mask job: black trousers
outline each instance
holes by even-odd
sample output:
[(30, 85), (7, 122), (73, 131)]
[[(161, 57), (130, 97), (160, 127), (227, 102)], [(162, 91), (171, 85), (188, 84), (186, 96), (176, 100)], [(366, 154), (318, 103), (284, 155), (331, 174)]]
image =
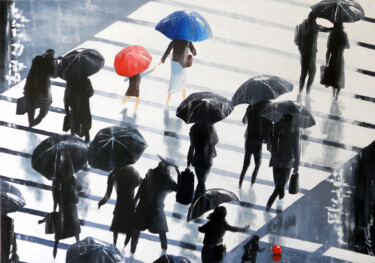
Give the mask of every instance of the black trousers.
[(32, 127), (38, 125), (48, 113), (49, 109), (49, 105), (46, 104), (46, 105), (41, 106), (39, 112), (38, 116), (34, 119), (35, 113), (36, 108), (35, 108), (31, 106), (28, 107), (28, 115), (29, 127)]
[(306, 77), (309, 75), (306, 90), (307, 94), (309, 94), (311, 89), (312, 84), (313, 84), (316, 72), (316, 54), (310, 55), (312, 54), (301, 54), (301, 60), (300, 58), (301, 68), (301, 72), (299, 86), (299, 91), (302, 92)]
[(195, 201), (198, 198), (206, 191), (205, 182), (206, 181), (209, 174), (210, 170), (211, 167), (207, 168), (201, 168), (195, 167), (195, 171), (198, 183), (196, 188), (193, 200)]
[[(133, 229), (131, 243), (131, 253), (133, 254), (135, 253), (138, 242), (140, 235), (140, 230), (137, 229)], [(167, 245), (168, 247), (167, 240), (166, 232), (161, 232), (160, 231), (159, 236), (161, 243), (161, 247), (163, 250), (167, 250)]]
[(275, 188), (267, 203), (267, 207), (271, 207), (275, 200), (276, 200), (277, 196), (279, 196), (279, 198), (283, 198), (285, 194), (285, 192), (284, 188), (288, 181), (290, 176), (291, 168), (277, 168), (273, 167), (273, 177), (275, 185)]

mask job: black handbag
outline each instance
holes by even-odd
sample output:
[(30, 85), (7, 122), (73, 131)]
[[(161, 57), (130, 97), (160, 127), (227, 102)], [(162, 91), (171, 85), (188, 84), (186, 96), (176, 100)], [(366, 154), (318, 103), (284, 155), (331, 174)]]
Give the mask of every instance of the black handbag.
[(297, 194), (299, 190), (299, 174), (297, 173), (293, 173), (291, 176), (289, 184), (289, 193), (292, 194)]
[(48, 234), (58, 233), (62, 228), (62, 217), (61, 213), (57, 212), (50, 212), (52, 213), (47, 213), (45, 217), (45, 233)]
[(65, 115), (63, 123), (63, 131), (67, 132), (68, 131), (71, 129), (71, 116), (72, 115), (68, 114), (66, 115)]
[(22, 115), (26, 113), (27, 111), (27, 101), (25, 97), (20, 97), (22, 98), (17, 99), (17, 103), (16, 112), (17, 115)]
[(176, 201), (181, 204), (186, 205), (188, 205), (192, 203), (194, 192), (194, 173), (188, 168), (186, 168), (183, 172), (179, 174), (177, 180), (178, 188), (176, 196)]

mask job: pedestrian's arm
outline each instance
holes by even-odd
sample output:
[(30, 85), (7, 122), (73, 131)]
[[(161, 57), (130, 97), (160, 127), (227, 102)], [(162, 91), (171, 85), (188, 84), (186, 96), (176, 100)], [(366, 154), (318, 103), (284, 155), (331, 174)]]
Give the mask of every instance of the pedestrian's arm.
[(205, 225), (198, 227), (198, 231), (202, 233), (206, 233), (207, 226), (207, 222)]
[(101, 206), (105, 204), (106, 204), (110, 197), (113, 189), (113, 174), (110, 174), (108, 178), (107, 185), (107, 189), (105, 195), (102, 200), (101, 199), (98, 204), (98, 208), (99, 210)]
[(172, 50), (174, 46), (174, 41), (171, 41), (161, 60), (162, 63), (165, 63), (165, 61), (169, 55)]
[(197, 54), (196, 50), (192, 42), (190, 40), (189, 42), (189, 48), (191, 52), (193, 55), (194, 56), (198, 55)]
[(189, 167), (192, 161), (194, 153), (194, 146), (191, 144), (189, 148), (187, 159), (187, 166)]
[(260, 248), (258, 244), (258, 252), (262, 252), (267, 248)]
[(326, 54), (326, 65), (328, 65), (329, 60), (331, 52), (330, 48), (328, 46)]
[(319, 25), (318, 26), (318, 30), (321, 32), (329, 32), (333, 31), (333, 27), (326, 27)]
[(249, 229), (249, 225), (245, 225), (247, 226), (240, 228), (242, 227), (238, 227), (232, 226), (228, 224), (226, 226), (226, 230), (233, 232), (245, 232)]

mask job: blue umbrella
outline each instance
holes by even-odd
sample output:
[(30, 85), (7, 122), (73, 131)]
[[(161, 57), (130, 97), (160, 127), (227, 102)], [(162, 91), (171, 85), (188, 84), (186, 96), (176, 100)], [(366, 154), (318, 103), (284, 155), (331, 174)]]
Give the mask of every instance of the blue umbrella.
[(196, 42), (205, 40), (212, 37), (212, 32), (210, 27), (207, 21), (203, 16), (198, 13), (194, 11), (176, 11), (163, 19), (157, 24), (155, 29), (159, 31), (169, 38), (172, 39), (177, 39)]

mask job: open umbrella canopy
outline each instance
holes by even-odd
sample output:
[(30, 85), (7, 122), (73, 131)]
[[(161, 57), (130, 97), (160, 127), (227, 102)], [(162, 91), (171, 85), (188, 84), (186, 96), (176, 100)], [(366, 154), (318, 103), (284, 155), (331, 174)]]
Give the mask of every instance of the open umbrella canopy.
[(233, 192), (225, 190), (226, 189), (215, 188), (217, 189), (209, 189), (202, 195), (193, 203), (190, 206), (188, 212), (187, 220), (188, 222), (195, 218), (199, 217), (208, 211), (214, 209), (221, 204), (227, 202), (235, 201), (239, 201), (239, 199)]
[(293, 116), (293, 125), (303, 128), (307, 128), (315, 125), (315, 120), (311, 113), (307, 108), (300, 104), (293, 101), (287, 100), (285, 101), (275, 102), (269, 105), (263, 109), (260, 115), (265, 118), (275, 123), (279, 122), (282, 118), (284, 114), (288, 114)]
[(2, 179), (0, 179), (0, 193), (1, 197), (0, 204), (0, 214), (3, 215), (9, 213), (18, 211), (20, 208), (24, 207), (26, 203), (22, 194), (19, 189), (8, 183)]
[(80, 138), (72, 135), (63, 135), (57, 134), (51, 136), (39, 144), (34, 150), (32, 156), (32, 167), (48, 179), (53, 180), (57, 175), (70, 174), (76, 172), (82, 168), (87, 163), (88, 147)]
[(114, 64), (115, 69), (117, 74), (121, 76), (131, 77), (137, 74), (144, 72), (149, 66), (151, 62), (152, 57), (143, 46), (127, 46), (120, 51), (115, 57)]
[(127, 124), (123, 126), (113, 126), (102, 129), (96, 135), (89, 147), (88, 159), (91, 167), (100, 169), (106, 171), (110, 171), (130, 164), (134, 164), (140, 157), (147, 146), (147, 143), (139, 131), (132, 125)]
[(197, 12), (193, 11), (176, 11), (159, 21), (155, 29), (171, 39), (177, 39), (196, 42), (205, 40), (213, 36), (211, 29), (206, 19), (201, 15)]
[(193, 93), (186, 98), (179, 106), (175, 115), (185, 121), (185, 123), (200, 123), (204, 122), (211, 123), (215, 123), (225, 118), (232, 112), (233, 108), (232, 104), (229, 100), (222, 96), (211, 92), (199, 92), (197, 93)]
[(114, 246), (106, 242), (95, 239), (91, 237), (88, 237), (83, 240), (71, 245), (68, 250), (66, 256), (66, 263), (81, 263), (85, 262), (96, 263), (113, 263), (122, 262), (123, 257), (119, 250)]
[(104, 57), (97, 51), (93, 49), (85, 49), (77, 49), (70, 52), (63, 56), (58, 66), (57, 72), (59, 77), (65, 80), (82, 80), (98, 72), (104, 65)]
[(318, 17), (326, 19), (333, 23), (340, 22), (354, 22), (359, 20), (363, 18), (365, 14), (363, 9), (360, 4), (352, 0), (324, 0), (312, 6), (311, 5), (311, 9), (316, 12), (317, 16)]
[(186, 258), (181, 256), (177, 256), (169, 255), (167, 254), (162, 256), (152, 263), (191, 263), (191, 261)]
[(261, 75), (248, 80), (239, 87), (232, 98), (232, 102), (233, 106), (241, 104), (248, 104), (252, 105), (257, 103), (274, 99), (285, 93), (293, 90), (293, 84), (281, 78), (275, 76), (267, 75)]

